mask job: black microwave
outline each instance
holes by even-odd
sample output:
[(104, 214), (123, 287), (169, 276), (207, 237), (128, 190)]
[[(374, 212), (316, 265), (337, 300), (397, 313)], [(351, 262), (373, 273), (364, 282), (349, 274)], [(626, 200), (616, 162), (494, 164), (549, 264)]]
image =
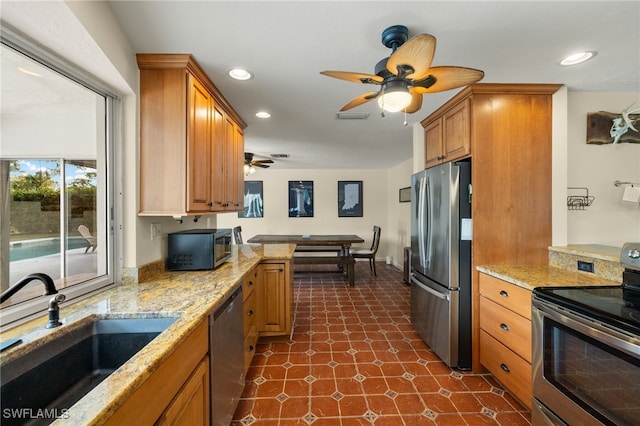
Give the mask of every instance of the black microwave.
[(231, 257), (232, 232), (231, 229), (192, 229), (168, 234), (168, 255), (166, 263), (166, 268), (173, 271), (180, 270), (208, 270), (216, 268), (226, 261)]

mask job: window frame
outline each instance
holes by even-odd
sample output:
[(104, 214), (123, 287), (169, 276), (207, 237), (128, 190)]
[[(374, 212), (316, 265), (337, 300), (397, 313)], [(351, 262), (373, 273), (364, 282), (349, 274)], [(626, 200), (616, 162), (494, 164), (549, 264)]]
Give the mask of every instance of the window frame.
[[(54, 71), (63, 77), (67, 78), (104, 97), (105, 101), (105, 142), (100, 148), (104, 153), (106, 165), (105, 210), (97, 215), (104, 218), (104, 223), (99, 223), (100, 227), (105, 230), (107, 246), (105, 260), (107, 264), (107, 273), (102, 276), (62, 289), (67, 299), (64, 304), (73, 303), (113, 287), (122, 281), (122, 225), (123, 221), (122, 206), (122, 177), (123, 173), (122, 140), (122, 99), (94, 76), (38, 45), (9, 27), (3, 25), (0, 29), (0, 43)], [(41, 296), (0, 309), (0, 330), (6, 330), (47, 313), (49, 296)]]

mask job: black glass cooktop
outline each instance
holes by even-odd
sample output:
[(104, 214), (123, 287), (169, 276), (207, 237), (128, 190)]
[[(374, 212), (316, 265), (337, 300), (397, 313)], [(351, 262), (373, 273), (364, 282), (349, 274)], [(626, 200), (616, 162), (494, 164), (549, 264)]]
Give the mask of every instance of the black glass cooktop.
[(536, 297), (559, 305), (595, 319), (601, 322), (609, 324), (640, 336), (640, 291), (626, 288), (622, 286), (614, 287), (604, 286), (596, 287), (543, 287), (535, 288), (533, 292)]

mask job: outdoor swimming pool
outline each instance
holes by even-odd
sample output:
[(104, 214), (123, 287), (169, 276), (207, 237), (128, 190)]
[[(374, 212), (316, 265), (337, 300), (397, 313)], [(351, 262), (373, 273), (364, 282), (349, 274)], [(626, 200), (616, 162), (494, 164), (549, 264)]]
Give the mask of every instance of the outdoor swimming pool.
[[(44, 238), (46, 239), (27, 240), (10, 243), (10, 261), (16, 261), (51, 255), (60, 253), (60, 238)], [(67, 250), (82, 248), (86, 248), (87, 244), (83, 238), (79, 237), (69, 237), (67, 240)]]

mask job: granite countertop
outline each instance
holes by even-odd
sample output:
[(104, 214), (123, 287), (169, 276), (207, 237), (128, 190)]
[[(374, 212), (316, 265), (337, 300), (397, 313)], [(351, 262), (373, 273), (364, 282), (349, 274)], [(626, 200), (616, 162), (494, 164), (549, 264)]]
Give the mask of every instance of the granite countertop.
[(619, 282), (601, 278), (589, 273), (570, 270), (555, 266), (549, 265), (534, 265), (520, 266), (498, 265), (492, 265), (488, 266), (478, 266), (476, 270), (532, 291), (536, 287), (561, 286), (581, 286), (585, 285), (590, 286), (602, 285), (617, 286), (622, 284)]
[(172, 325), (78, 402), (69, 409), (70, 418), (57, 420), (55, 424), (92, 425), (101, 424), (127, 400), (139, 387), (172, 353), (218, 305), (240, 285), (242, 277), (263, 259), (291, 259), (295, 248), (294, 244), (273, 244), (269, 245), (247, 245), (233, 246), (232, 258), (214, 271), (160, 272), (143, 283), (120, 285), (83, 300), (69, 304), (61, 303), (60, 314), (63, 326), (50, 330), (45, 329), (47, 315), (0, 333), (0, 340), (20, 337), (23, 343), (0, 354), (1, 365), (77, 326), (96, 317), (179, 317)]

